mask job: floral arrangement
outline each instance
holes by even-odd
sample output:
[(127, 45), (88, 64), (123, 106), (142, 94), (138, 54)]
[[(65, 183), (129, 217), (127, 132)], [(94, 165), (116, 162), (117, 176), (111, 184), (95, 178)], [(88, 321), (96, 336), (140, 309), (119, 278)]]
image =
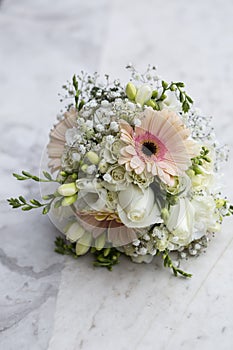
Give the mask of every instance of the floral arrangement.
[[(47, 147), (50, 172), (43, 171), (43, 178), (35, 176), (25, 171), (20, 174), (12, 174), (19, 180), (32, 180), (55, 185), (54, 191), (43, 196), (44, 203), (34, 199), (27, 201), (23, 196), (7, 199), (13, 208), (20, 208), (25, 211), (42, 207), (44, 215), (48, 213), (53, 221), (65, 236), (56, 238), (56, 252), (63, 254), (69, 254), (76, 257), (92, 252), (95, 257), (94, 265), (110, 268), (118, 262), (121, 254), (128, 256), (135, 262), (151, 262), (154, 256), (161, 256), (165, 266), (170, 267), (175, 275), (192, 276), (179, 268), (180, 259), (197, 255), (206, 247), (210, 235), (219, 231), (223, 218), (233, 213), (233, 208), (221, 194), (219, 184), (219, 171), (221, 162), (227, 159), (227, 150), (218, 144), (211, 123), (211, 118), (205, 117), (193, 105), (193, 100), (185, 91), (183, 82), (166, 82), (157, 75), (157, 68), (149, 66), (144, 74), (138, 73), (132, 64), (127, 67), (131, 75), (130, 81), (124, 86), (117, 80), (110, 82), (109, 76), (105, 76), (106, 82), (101, 82), (97, 73), (91, 76), (83, 72), (78, 76), (74, 75), (72, 81), (63, 86), (65, 94), (60, 96), (62, 101), (69, 101), (64, 111), (58, 117), (58, 122), (50, 132), (50, 141)], [(172, 253), (176, 253), (176, 257), (171, 259)]]

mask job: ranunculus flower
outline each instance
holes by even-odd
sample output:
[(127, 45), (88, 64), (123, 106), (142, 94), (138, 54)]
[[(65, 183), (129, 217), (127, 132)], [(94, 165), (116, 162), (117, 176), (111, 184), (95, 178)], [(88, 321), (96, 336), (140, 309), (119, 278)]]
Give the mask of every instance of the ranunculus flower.
[(104, 182), (104, 187), (111, 191), (117, 191), (124, 190), (128, 185), (131, 179), (130, 179), (128, 174), (123, 166), (119, 166), (118, 164), (110, 167), (107, 172), (107, 176), (108, 174), (110, 178), (109, 180)]
[(145, 227), (149, 226), (153, 224), (162, 222), (159, 206), (155, 200), (154, 191), (149, 187), (143, 191), (137, 185), (130, 184), (127, 189), (119, 192), (118, 199), (118, 214), (120, 219), (122, 223), (128, 227), (139, 228)]
[(117, 162), (119, 153), (121, 148), (125, 145), (124, 144), (121, 140), (117, 139), (113, 142), (109, 141), (104, 142), (102, 154), (103, 154), (103, 159), (108, 163), (113, 164)]
[(194, 208), (189, 199), (185, 198), (180, 198), (176, 204), (170, 207), (169, 216), (167, 220), (166, 225), (168, 229), (172, 234), (173, 238), (169, 239), (172, 243), (184, 246), (191, 242), (192, 240), (194, 225), (194, 218), (195, 212)]

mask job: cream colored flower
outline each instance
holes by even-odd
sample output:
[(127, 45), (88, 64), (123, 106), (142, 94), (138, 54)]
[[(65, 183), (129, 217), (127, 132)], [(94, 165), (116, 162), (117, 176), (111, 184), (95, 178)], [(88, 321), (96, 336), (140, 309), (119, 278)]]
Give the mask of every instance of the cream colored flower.
[(119, 192), (118, 199), (118, 214), (120, 219), (127, 227), (140, 228), (146, 227), (156, 223), (162, 222), (158, 205), (155, 200), (154, 194), (153, 190), (149, 187), (143, 191), (136, 185), (130, 184), (127, 189)]

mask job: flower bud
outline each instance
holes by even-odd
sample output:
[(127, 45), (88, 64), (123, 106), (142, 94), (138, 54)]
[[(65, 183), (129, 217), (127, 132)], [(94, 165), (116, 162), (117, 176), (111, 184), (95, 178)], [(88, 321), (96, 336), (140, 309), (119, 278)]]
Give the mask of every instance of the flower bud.
[(92, 151), (90, 151), (86, 153), (86, 156), (91, 163), (95, 165), (99, 163), (100, 160), (98, 154)]
[(95, 243), (95, 247), (98, 251), (99, 250), (103, 249), (105, 244), (106, 238), (105, 232), (103, 233), (96, 238)]
[(137, 90), (133, 83), (128, 83), (126, 87), (126, 93), (127, 97), (131, 100), (134, 100), (137, 92)]
[(108, 164), (104, 161), (102, 161), (99, 163), (99, 167), (98, 167), (100, 172), (103, 173), (105, 173), (106, 172), (108, 168)]
[(85, 232), (85, 231), (81, 225), (77, 222), (73, 222), (69, 227), (66, 233), (66, 237), (69, 241), (74, 242), (75, 242), (81, 238)]
[(86, 172), (86, 169), (87, 171), (88, 165), (87, 164), (83, 164), (81, 168), (82, 171), (85, 172)]
[(145, 103), (147, 106), (154, 108), (153, 109), (156, 107), (156, 103), (152, 100), (150, 100)]
[(139, 103), (140, 105), (144, 105), (147, 101), (151, 99), (152, 93), (152, 88), (147, 84), (143, 84), (138, 90), (135, 99), (136, 103)]
[(76, 253), (78, 256), (83, 255), (87, 253), (90, 247), (92, 241), (92, 237), (91, 233), (87, 232), (85, 232), (85, 233), (79, 240), (76, 245)]
[(217, 209), (224, 207), (226, 204), (226, 200), (224, 199), (216, 199), (215, 203), (216, 201), (216, 208), (219, 208)]
[(165, 90), (168, 86), (168, 83), (164, 81), (162, 81), (162, 86)]
[(203, 174), (203, 172), (200, 168), (199, 166), (195, 165), (194, 164), (193, 169), (195, 173), (195, 175), (199, 174)]
[(171, 91), (176, 91), (177, 89), (176, 85), (172, 84), (170, 88)]
[(75, 173), (74, 172), (71, 176), (73, 180), (76, 180), (78, 177), (79, 176)]
[(59, 187), (57, 190), (59, 194), (66, 197), (67, 196), (71, 196), (75, 194), (78, 190), (75, 183), (71, 183), (67, 184), (64, 184), (60, 186)]
[(153, 90), (152, 94), (152, 98), (157, 98), (158, 96), (158, 91), (157, 90)]
[(63, 199), (61, 205), (64, 206), (69, 206), (74, 203), (77, 199), (77, 198), (78, 197), (76, 193), (75, 195), (66, 197)]

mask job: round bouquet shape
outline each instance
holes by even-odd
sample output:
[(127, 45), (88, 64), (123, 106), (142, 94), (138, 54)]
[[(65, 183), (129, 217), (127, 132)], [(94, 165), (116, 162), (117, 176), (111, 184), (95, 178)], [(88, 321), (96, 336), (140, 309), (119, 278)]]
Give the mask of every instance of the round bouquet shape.
[[(56, 251), (63, 254), (67, 253), (77, 257), (85, 254), (89, 251), (95, 255), (95, 265), (110, 268), (118, 262), (120, 254), (125, 254), (135, 262), (151, 262), (155, 255), (162, 256), (165, 266), (171, 267), (175, 275), (191, 276), (179, 268), (179, 264), (171, 259), (170, 253), (176, 252), (178, 259), (197, 254), (206, 248), (209, 235), (219, 231), (224, 216), (232, 214), (232, 208), (219, 191), (218, 175), (221, 161), (227, 158), (225, 147), (219, 147), (209, 118), (204, 116), (194, 107), (191, 97), (186, 93), (182, 82), (166, 82), (158, 77), (156, 68), (149, 65), (145, 73), (141, 74), (130, 64), (127, 68), (131, 74), (131, 80), (124, 85), (117, 80), (110, 82), (109, 77), (105, 75), (105, 82), (101, 82), (97, 74), (91, 76), (83, 72), (79, 76), (74, 75), (71, 83), (64, 86), (65, 94), (61, 99), (70, 102), (58, 119), (58, 122), (50, 132), (50, 140), (46, 150), (49, 160), (48, 166), (51, 172), (44, 172), (44, 179), (38, 179), (53, 185), (53, 189), (42, 195), (45, 203), (33, 200), (28, 204), (21, 195), (16, 203), (12, 197), (10, 205), (28, 210), (32, 207), (43, 207), (43, 212), (49, 214), (51, 219), (65, 236), (56, 238)], [(14, 174), (20, 180), (34, 177), (30, 174), (23, 171), (22, 175)]]

